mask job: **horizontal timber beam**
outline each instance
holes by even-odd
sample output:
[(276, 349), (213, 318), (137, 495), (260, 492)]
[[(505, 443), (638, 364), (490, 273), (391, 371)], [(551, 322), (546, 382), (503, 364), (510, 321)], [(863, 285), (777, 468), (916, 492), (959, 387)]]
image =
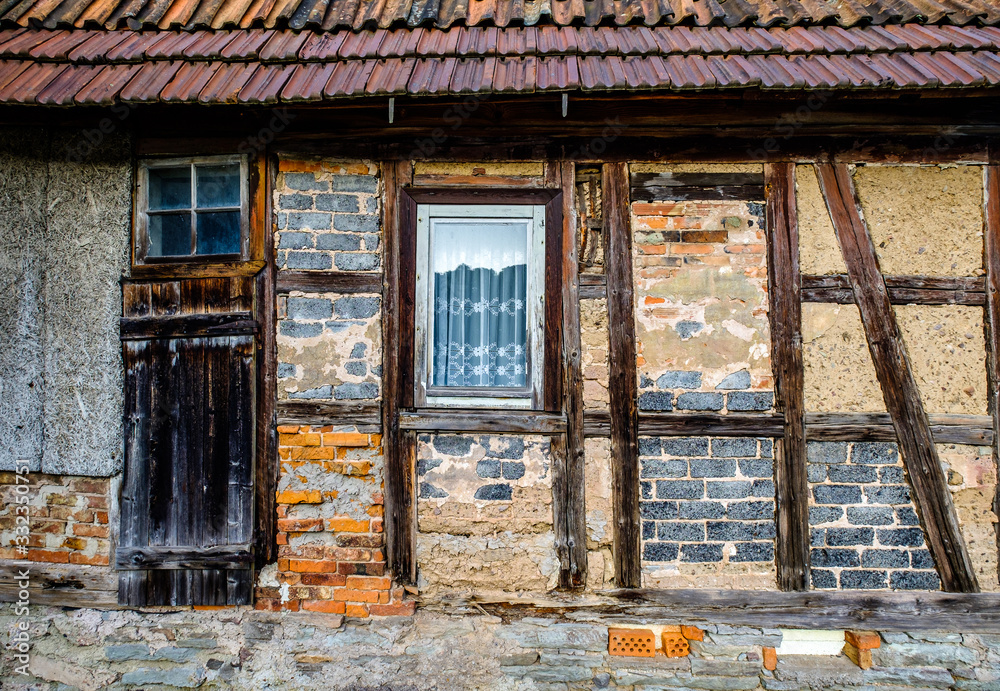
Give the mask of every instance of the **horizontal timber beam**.
[(277, 425), (298, 424), (320, 426), (333, 424), (338, 425), (351, 425), (380, 426), (382, 422), (381, 417), (381, 406), (377, 403), (364, 404), (354, 403), (314, 401), (296, 401), (286, 400), (277, 402), (276, 409)]
[(276, 292), (280, 294), (286, 294), (293, 291), (316, 293), (326, 292), (333, 293), (381, 293), (383, 289), (383, 279), (381, 273), (373, 272), (352, 272), (338, 271), (332, 272), (310, 271), (279, 271), (277, 275)]
[[(923, 304), (928, 305), (955, 304), (981, 306), (985, 304), (985, 279), (980, 277), (960, 277), (956, 278), (913, 276), (885, 276), (884, 278), (891, 304)], [(826, 276), (818, 275), (802, 275), (802, 302), (808, 302), (847, 304), (855, 304), (855, 298), (848, 275), (839, 274)]]
[[(32, 605), (86, 608), (118, 609), (118, 578), (116, 573), (107, 566), (70, 566), (30, 563), (31, 576), (28, 588)], [(20, 599), (19, 572), (28, 567), (19, 562), (15, 564), (0, 564), (0, 602), (16, 602)]]
[(407, 411), (400, 411), (399, 429), (415, 431), (505, 433), (552, 435), (563, 434), (566, 430), (566, 416), (560, 413), (549, 413), (530, 411), (470, 409), (419, 409)]
[(134, 318), (120, 318), (120, 337), (122, 341), (133, 340), (166, 339), (208, 337), (249, 334), (255, 333), (258, 329), (258, 324), (251, 312), (235, 312), (231, 313), (196, 314)]
[(209, 547), (154, 546), (148, 547), (118, 547), (115, 553), (115, 569), (122, 570), (171, 569), (177, 570), (196, 569), (232, 569), (249, 568), (254, 556), (250, 544)]
[(750, 173), (635, 173), (631, 175), (631, 201), (735, 200), (763, 201), (765, 196), (763, 175)]

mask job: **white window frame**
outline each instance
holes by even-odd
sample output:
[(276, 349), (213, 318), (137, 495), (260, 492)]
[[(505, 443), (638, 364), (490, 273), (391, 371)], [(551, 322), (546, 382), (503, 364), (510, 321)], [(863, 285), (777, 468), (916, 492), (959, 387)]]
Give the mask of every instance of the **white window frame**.
[[(415, 351), (415, 404), (419, 407), (465, 407), (542, 409), (544, 363), (545, 273), (545, 204), (512, 204), (494, 205), (462, 204), (417, 204), (416, 285), (414, 315)], [(522, 389), (474, 387), (433, 387), (430, 380), (432, 370), (429, 344), (433, 330), (433, 311), (430, 307), (433, 277), (430, 266), (433, 221), (438, 220), (463, 220), (504, 221), (513, 219), (527, 221), (527, 245), (528, 249), (526, 322), (527, 326), (527, 385)]]
[[(136, 180), (136, 206), (133, 251), (134, 265), (162, 264), (196, 262), (215, 262), (228, 260), (247, 261), (249, 257), (249, 163), (245, 155), (213, 155), (209, 156), (197, 156), (139, 159)], [(240, 164), (240, 252), (236, 254), (194, 254), (186, 255), (148, 256), (149, 196), (149, 171), (154, 169), (187, 166), (191, 168), (192, 199), (190, 208), (177, 210), (197, 211), (203, 213), (213, 211), (209, 208), (197, 210), (197, 180), (194, 170), (196, 166)], [(192, 225), (196, 223), (197, 213), (192, 213)], [(235, 210), (235, 207), (224, 207), (225, 210)]]

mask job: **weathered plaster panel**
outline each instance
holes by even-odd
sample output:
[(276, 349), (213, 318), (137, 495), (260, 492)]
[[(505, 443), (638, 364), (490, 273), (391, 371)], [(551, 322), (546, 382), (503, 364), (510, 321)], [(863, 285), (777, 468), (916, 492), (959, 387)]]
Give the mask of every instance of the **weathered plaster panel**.
[(414, 164), (414, 176), (431, 175), (502, 177), (541, 177), (544, 173), (544, 164), (540, 161), (502, 162), (450, 162), (418, 161)]
[(868, 349), (857, 306), (810, 303), (804, 303), (802, 307), (803, 321), (803, 346), (805, 402), (806, 410), (812, 412), (884, 412), (885, 407)]
[(0, 285), (5, 286), (0, 292), (0, 470), (14, 470), (16, 460), (29, 460), (32, 472), (40, 472), (43, 441), (43, 415), (44, 371), (42, 343), (44, 312), (41, 300), (44, 270), (46, 181), (45, 149), (37, 144), (47, 140), (44, 130), (25, 128), (0, 132), (0, 197), (5, 201), (0, 206)]
[(960, 526), (980, 587), (984, 591), (994, 592), (999, 591), (997, 563), (997, 516), (993, 509), (997, 482), (996, 465), (993, 460), (991, 448), (950, 444), (936, 444), (938, 453), (946, 468), (949, 487), (958, 516)]
[(868, 226), (878, 253), (881, 267), (885, 274), (968, 276), (982, 274), (982, 227), (983, 179), (981, 166), (940, 167), (936, 166), (862, 166), (855, 169), (854, 180)]
[(828, 210), (822, 195), (814, 165), (801, 165), (796, 167), (796, 199), (799, 236), (799, 251), (800, 271), (804, 274), (826, 275), (831, 274), (844, 274), (847, 270)]
[(612, 586), (614, 578), (612, 549), (613, 545), (613, 511), (611, 503), (611, 469), (610, 438), (588, 438), (585, 442), (585, 515), (588, 551), (588, 562), (587, 585), (588, 589), (598, 589)]
[(582, 349), (581, 362), (583, 381), (583, 396), (585, 409), (606, 409), (609, 405), (609, 395), (608, 388), (609, 382), (608, 355), (609, 341), (607, 304), (605, 299), (595, 300), (588, 299), (580, 301), (580, 322)]
[(710, 163), (704, 164), (695, 164), (631, 163), (629, 169), (631, 173), (658, 173), (662, 172), (681, 173), (736, 173), (763, 174), (763, 164), (714, 164)]
[(986, 357), (982, 308), (956, 305), (931, 306), (927, 305), (907, 305), (894, 307), (914, 375), (917, 381), (925, 409), (929, 413), (947, 413), (981, 415), (987, 415), (987, 400)]

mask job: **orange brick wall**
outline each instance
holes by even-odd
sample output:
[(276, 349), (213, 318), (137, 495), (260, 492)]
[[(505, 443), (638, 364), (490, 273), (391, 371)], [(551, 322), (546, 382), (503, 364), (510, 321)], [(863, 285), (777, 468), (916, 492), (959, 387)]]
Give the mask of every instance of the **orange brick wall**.
[(257, 609), (325, 612), (355, 616), (413, 614), (415, 602), (404, 600), (404, 588), (395, 587), (387, 574), (383, 535), (383, 505), (381, 463), (381, 435), (352, 431), (335, 431), (333, 427), (287, 426), (278, 427), (281, 477), (277, 494), (277, 519), (279, 552), (277, 580), (280, 586), (258, 587)]
[(49, 475), (38, 473), (29, 473), (29, 527), (27, 553), (19, 553), (16, 526), (16, 475), (11, 472), (0, 472), (0, 559), (12, 559), (59, 564), (108, 565), (110, 561), (109, 494), (111, 482), (107, 479)]

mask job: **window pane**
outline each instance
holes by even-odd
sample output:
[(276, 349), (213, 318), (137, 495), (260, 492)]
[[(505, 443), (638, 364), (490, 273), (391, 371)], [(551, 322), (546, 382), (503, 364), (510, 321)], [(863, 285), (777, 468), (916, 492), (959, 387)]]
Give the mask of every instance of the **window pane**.
[(148, 193), (150, 210), (178, 209), (191, 208), (191, 173), (190, 166), (185, 165), (180, 167), (156, 168), (149, 168), (148, 173), (149, 186)]
[(208, 166), (200, 166), (196, 167), (197, 181), (197, 200), (199, 208), (240, 207), (240, 167), (237, 163), (232, 165)]
[(191, 241), (190, 212), (152, 215), (148, 216), (148, 230), (149, 246), (146, 255), (150, 257), (163, 256), (177, 256), (190, 255)]
[(498, 221), (458, 219), (452, 220), (432, 220), (430, 244), (430, 260), (432, 277), (433, 345), (430, 353), (431, 384), (437, 386), (484, 387), (526, 387), (527, 378), (527, 299), (528, 222), (522, 220)]
[(210, 254), (240, 254), (240, 211), (227, 212), (201, 213), (197, 214), (197, 254), (201, 255)]

